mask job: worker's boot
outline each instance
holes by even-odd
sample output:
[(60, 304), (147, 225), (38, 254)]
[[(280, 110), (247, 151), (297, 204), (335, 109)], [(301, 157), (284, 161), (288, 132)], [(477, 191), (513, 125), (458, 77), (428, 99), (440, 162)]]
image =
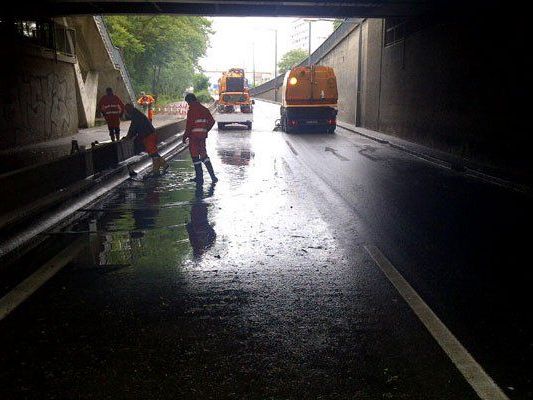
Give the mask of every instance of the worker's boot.
[(161, 158), (159, 157), (152, 157), (152, 175), (157, 176), (160, 174), (161, 160), (160, 162)]
[(193, 163), (195, 170), (195, 178), (191, 179), (191, 181), (196, 182), (197, 185), (203, 185), (203, 175), (202, 162), (201, 162), (199, 157), (193, 157)]
[(208, 171), (211, 178), (212, 183), (214, 183), (218, 182), (218, 178), (215, 175), (212, 164), (211, 163), (209, 158), (207, 156), (203, 161), (204, 165), (205, 164), (207, 171)]
[(152, 158), (153, 164), (153, 171), (154, 175), (158, 175), (163, 174), (168, 170), (169, 166), (168, 162), (162, 157), (161, 156), (157, 156)]
[(170, 166), (166, 160), (163, 157), (159, 157), (160, 163), (160, 165), (162, 169), (162, 174), (166, 173)]

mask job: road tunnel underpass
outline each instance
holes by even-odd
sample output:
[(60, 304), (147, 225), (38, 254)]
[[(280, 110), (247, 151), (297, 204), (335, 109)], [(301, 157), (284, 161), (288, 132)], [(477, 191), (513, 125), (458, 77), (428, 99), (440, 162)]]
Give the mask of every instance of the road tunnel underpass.
[[(274, 129), (280, 116), (280, 77), (250, 89), (254, 97), (253, 126), (214, 126), (207, 137), (207, 152), (219, 180), (215, 185), (206, 172), (201, 188), (189, 181), (195, 174), (187, 148), (179, 143), (185, 124), (170, 116), (155, 126), (162, 136), (158, 147), (171, 166), (162, 177), (149, 177), (150, 159), (118, 143), (110, 144), (108, 154), (123, 154), (89, 176), (71, 176), (73, 185), (57, 190), (55, 202), (46, 207), (30, 202), (17, 210), (20, 223), (2, 216), (0, 287), (0, 398), (165, 398), (484, 399), (524, 399), (533, 398), (529, 289), (532, 272), (527, 268), (528, 228), (532, 220), (529, 143), (526, 133), (526, 72), (515, 69), (523, 65), (523, 25), (509, 23), (507, 35), (487, 30), (494, 22), (467, 12), (450, 17), (455, 5), (425, 2), (336, 3), (323, 12), (325, 4), (264, 2), (251, 6), (245, 2), (123, 2), (49, 1), (26, 16), (79, 15), (66, 21), (84, 32), (80, 59), (47, 60), (45, 69), (63, 62), (80, 64), (81, 79), (73, 66), (72, 83), (79, 79), (88, 87), (63, 89), (66, 97), (52, 107), (69, 107), (74, 125), (83, 113), (75, 99), (101, 90), (99, 83), (90, 90), (90, 69), (110, 63), (98, 73), (118, 82), (126, 76), (98, 34), (98, 22), (80, 23), (83, 14), (164, 13), (211, 15), (306, 15), (362, 17), (346, 20), (310, 55), (312, 64), (333, 66), (337, 76), (339, 100), (335, 134), (323, 131), (288, 133)], [(30, 190), (14, 171), (0, 176), (6, 183), (6, 205), (11, 194)], [(16, 82), (19, 98), (40, 98), (32, 90), (55, 86), (42, 76), (38, 85), (30, 79), (26, 90)], [(68, 168), (98, 160), (97, 146)], [(106, 57), (92, 59), (90, 43), (96, 37)], [(41, 180), (56, 179), (62, 169), (44, 171)], [(128, 176), (133, 165), (139, 175)], [(129, 96), (127, 83), (120, 95)], [(52, 195), (42, 193), (40, 203)]]

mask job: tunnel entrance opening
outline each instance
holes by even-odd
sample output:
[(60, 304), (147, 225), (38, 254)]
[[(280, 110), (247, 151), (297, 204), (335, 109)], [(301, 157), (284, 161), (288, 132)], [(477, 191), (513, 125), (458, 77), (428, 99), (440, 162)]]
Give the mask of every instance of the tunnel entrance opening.
[[(523, 24), (510, 24), (504, 36), (490, 30), (495, 19), (451, 12), (429, 2), (326, 3), (294, 2), (189, 2), (47, 1), (31, 11), (0, 19), (16, 26), (17, 43), (23, 42), (37, 61), (15, 64), (28, 73), (10, 82), (18, 91), (2, 108), (2, 125), (9, 118), (35, 128), (65, 129), (96, 112), (87, 99), (99, 93), (97, 76), (135, 102), (139, 96), (125, 83), (129, 73), (118, 60), (131, 56), (115, 48), (99, 13), (117, 16), (145, 14), (252, 15), (347, 16), (302, 65), (333, 66), (338, 80), (338, 115), (316, 116), (318, 121), (338, 121), (337, 134), (290, 135), (271, 131), (280, 114), (282, 80), (273, 23), (265, 28), (267, 38), (233, 64), (204, 68), (204, 73), (219, 76), (233, 66), (271, 75), (252, 73), (250, 92), (258, 102), (232, 94), (225, 100), (237, 102), (243, 115), (253, 110), (253, 123), (236, 130), (232, 120), (210, 130), (205, 148), (192, 161), (176, 132), (185, 129), (185, 121), (157, 124), (159, 153), (169, 161), (169, 170), (162, 176), (149, 175), (149, 155), (135, 155), (135, 143), (125, 141), (78, 152), (55, 163), (22, 170), (25, 175), (2, 174), (3, 206), (16, 213), (0, 214), (2, 227), (0, 282), (0, 340), (6, 349), (0, 353), (0, 386), (6, 398), (33, 396), (106, 398), (119, 393), (140, 398), (351, 398), (520, 399), (531, 395), (529, 281), (527, 232), (532, 215), (529, 191), (500, 177), (531, 184), (525, 77), (529, 71), (516, 71), (516, 65), (525, 65)], [(144, 88), (163, 80), (175, 84), (158, 65), (150, 64)], [(217, 63), (229, 59), (229, 52), (253, 36), (244, 29), (232, 38)], [(205, 172), (203, 187), (195, 182), (198, 165)], [(268, 68), (258, 67), (261, 55), (267, 55)], [(205, 173), (209, 161), (219, 181)], [(25, 229), (22, 236), (14, 219), (20, 217)], [(128, 177), (128, 162), (140, 174)], [(4, 249), (16, 250), (4, 264)], [(84, 23), (70, 14), (91, 15)], [(195, 83), (205, 86), (205, 76), (195, 76)], [(300, 121), (293, 113), (284, 124)], [(29, 236), (26, 249), (16, 247)]]

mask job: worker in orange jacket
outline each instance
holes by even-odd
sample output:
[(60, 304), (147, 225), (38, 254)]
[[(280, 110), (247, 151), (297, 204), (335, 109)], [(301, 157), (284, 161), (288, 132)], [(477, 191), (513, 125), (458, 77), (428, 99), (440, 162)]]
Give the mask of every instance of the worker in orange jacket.
[(193, 93), (189, 93), (184, 97), (189, 106), (187, 114), (187, 122), (185, 131), (182, 139), (184, 143), (188, 140), (189, 144), (189, 149), (195, 170), (195, 178), (191, 180), (195, 182), (199, 186), (203, 184), (203, 174), (202, 163), (204, 163), (214, 185), (218, 180), (214, 172), (213, 167), (207, 154), (206, 147), (206, 140), (209, 131), (213, 126), (215, 121), (208, 109), (201, 104)]
[(168, 170), (169, 166), (166, 160), (159, 154), (157, 146), (157, 135), (156, 130), (146, 116), (142, 112), (137, 109), (130, 103), (125, 105), (126, 111), (131, 121), (129, 130), (126, 138), (132, 138), (136, 137), (142, 140), (145, 150), (151, 158), (152, 162), (152, 173), (155, 177), (160, 174), (160, 169), (163, 168), (163, 173)]
[(141, 92), (141, 96), (137, 101), (137, 102), (143, 109), (149, 120), (152, 121), (153, 119), (153, 106), (155, 102), (155, 101), (154, 97), (144, 92)]
[(122, 101), (119, 97), (114, 94), (112, 88), (108, 87), (106, 90), (106, 95), (102, 96), (98, 104), (98, 109), (104, 117), (107, 123), (109, 131), (110, 136), (112, 141), (119, 140), (120, 136), (120, 119), (124, 112), (124, 105)]

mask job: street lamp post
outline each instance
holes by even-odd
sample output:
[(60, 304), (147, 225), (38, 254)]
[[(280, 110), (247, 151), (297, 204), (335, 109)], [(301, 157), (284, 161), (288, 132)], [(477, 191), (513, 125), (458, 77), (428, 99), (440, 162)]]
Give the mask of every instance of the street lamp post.
[(278, 88), (276, 84), (277, 74), (277, 33), (278, 33), (277, 29), (274, 29), (275, 37), (274, 56), (274, 74), (275, 86), (274, 93), (275, 95), (274, 100), (277, 101), (278, 93)]
[(308, 66), (311, 66), (312, 43), (312, 23), (318, 21), (334, 21), (334, 19), (322, 18), (317, 18), (313, 19), (305, 19), (303, 20), (308, 22)]
[(276, 78), (277, 76), (277, 31), (278, 33), (277, 28), (275, 31), (274, 29), (275, 35), (275, 47), (274, 64), (274, 74)]
[[(266, 31), (273, 31), (275, 36), (274, 49), (274, 80), (276, 80), (277, 76), (277, 36), (278, 30), (276, 29), (266, 29)], [(275, 94), (275, 99), (277, 102), (277, 97), (278, 89), (276, 85), (274, 90)]]
[(252, 54), (253, 72), (253, 86), (255, 89), (256, 83), (256, 79), (255, 62), (255, 42), (252, 42)]
[(311, 38), (312, 30), (312, 21), (310, 18), (308, 21), (308, 66), (311, 66), (311, 48), (312, 36)]

